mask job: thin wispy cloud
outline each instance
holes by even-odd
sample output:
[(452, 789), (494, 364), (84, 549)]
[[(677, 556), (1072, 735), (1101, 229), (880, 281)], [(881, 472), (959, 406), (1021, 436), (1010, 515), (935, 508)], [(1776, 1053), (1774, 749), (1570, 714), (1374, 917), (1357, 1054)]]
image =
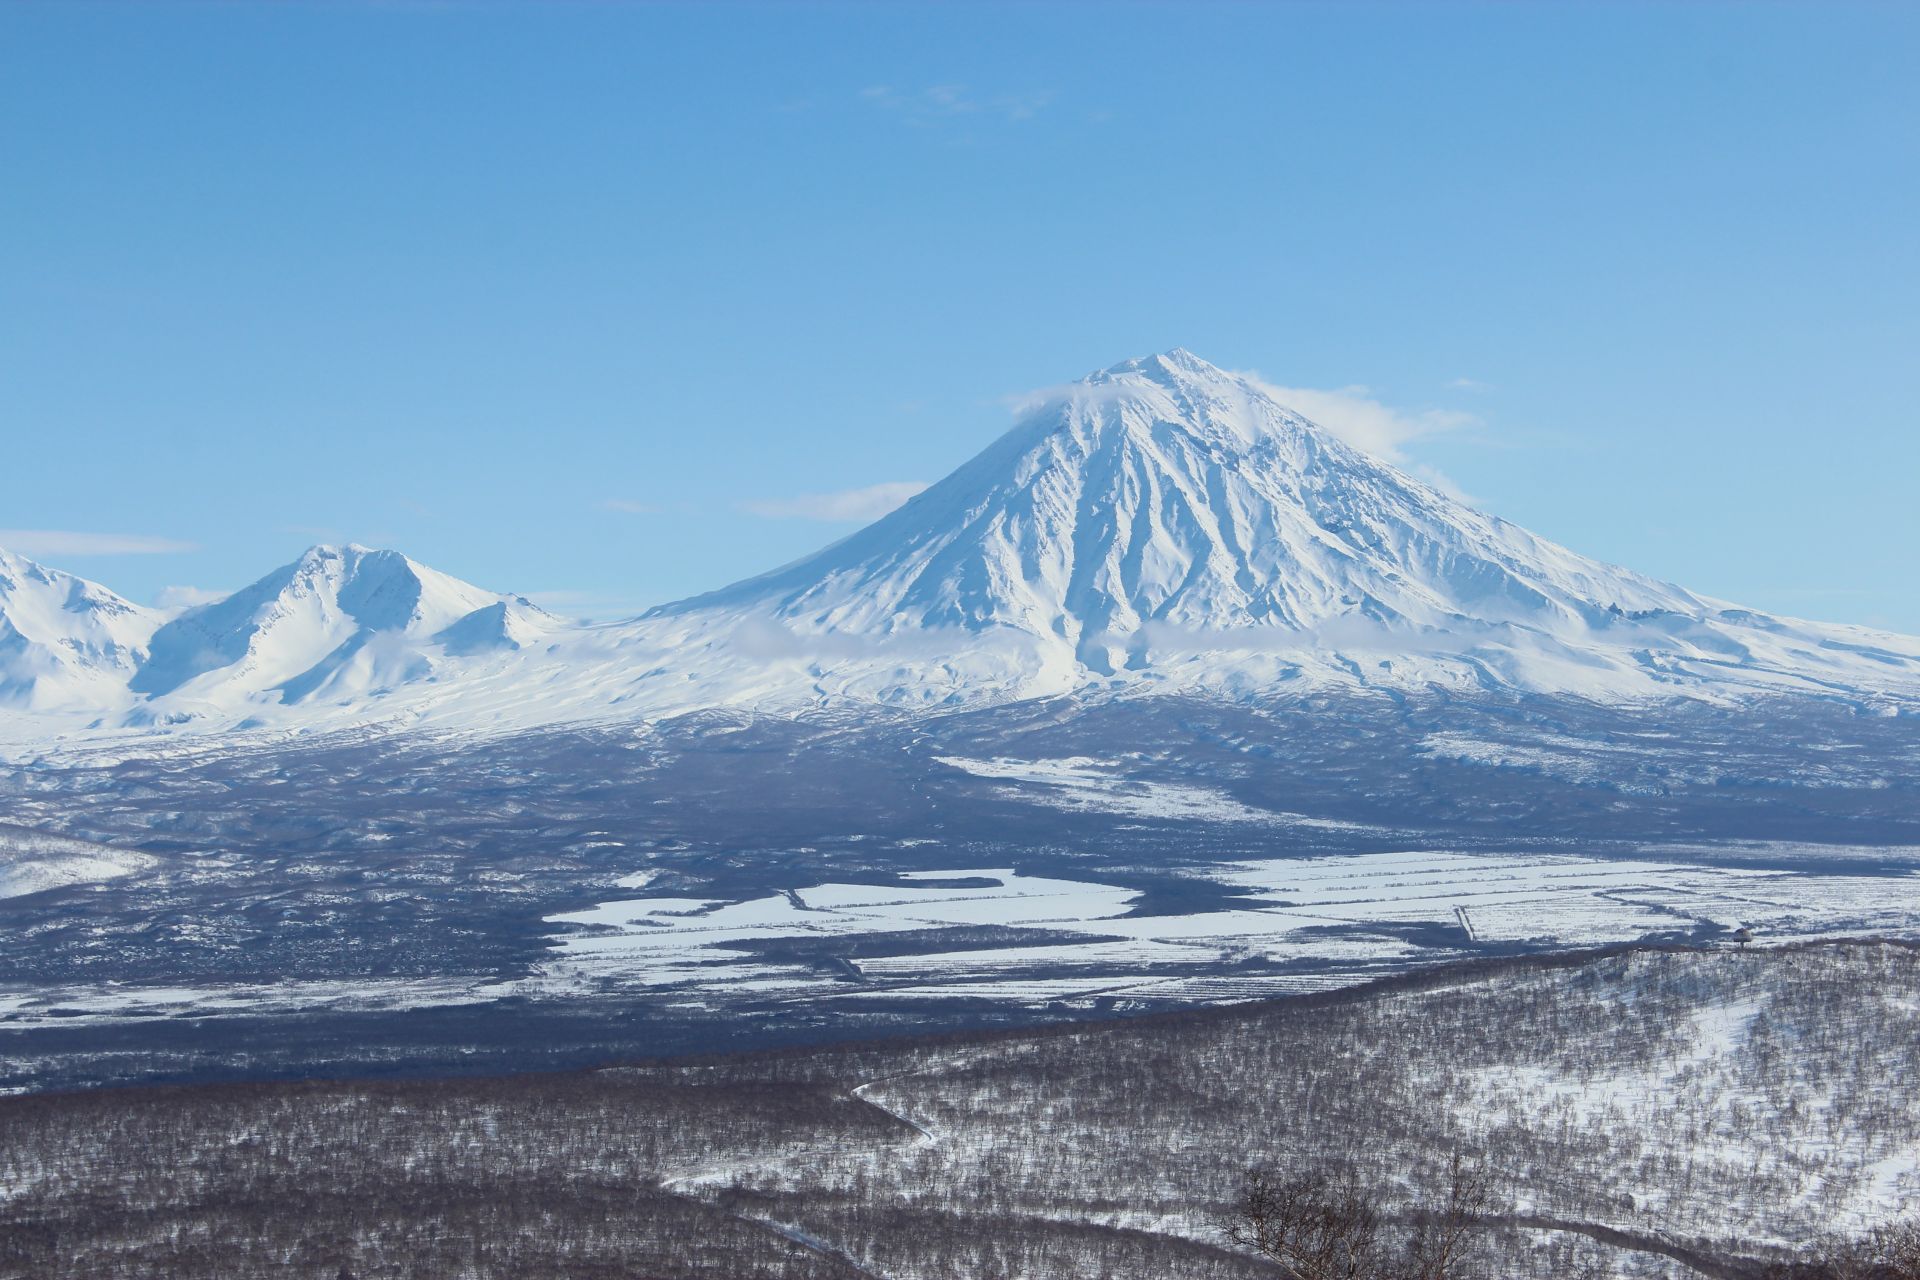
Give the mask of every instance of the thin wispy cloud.
[(1334, 389), (1288, 387), (1271, 384), (1255, 372), (1242, 374), (1280, 402), (1350, 445), (1394, 465), (1458, 501), (1477, 506), (1479, 501), (1434, 465), (1408, 456), (1405, 446), (1482, 426), (1478, 416), (1458, 410), (1433, 409), (1407, 410), (1384, 404), (1367, 387), (1358, 385)]
[[(1464, 411), (1441, 409), (1406, 410), (1385, 404), (1364, 386), (1357, 385), (1334, 389), (1291, 387), (1275, 384), (1254, 371), (1240, 371), (1236, 374), (1282, 405), (1297, 412), (1345, 443), (1394, 465), (1456, 499), (1471, 504), (1477, 501), (1437, 468), (1409, 456), (1405, 447), (1417, 442), (1482, 427), (1482, 419)], [(1018, 417), (1068, 398), (1086, 407), (1133, 394), (1122, 384), (1077, 382), (1048, 387), (1004, 397), (1002, 402)]]
[(607, 499), (600, 504), (602, 509), (619, 513), (643, 515), (660, 513), (664, 508), (658, 504), (620, 499)]
[(164, 586), (154, 597), (155, 606), (164, 610), (181, 610), (225, 599), (232, 592), (187, 585)]
[(978, 94), (959, 84), (941, 84), (915, 89), (905, 89), (890, 85), (872, 85), (860, 91), (860, 99), (874, 108), (894, 114), (911, 123), (929, 123), (934, 121), (973, 118), (1015, 123), (1031, 119), (1051, 104), (1054, 96), (1050, 91)]
[(1280, 386), (1250, 372), (1242, 374), (1283, 405), (1299, 413), (1352, 446), (1398, 465), (1407, 462), (1405, 445), (1481, 426), (1478, 416), (1458, 410), (1434, 409), (1407, 410), (1387, 405), (1363, 385), (1326, 389)]
[(1445, 384), (1448, 389), (1477, 392), (1491, 389), (1488, 383), (1469, 377), (1462, 376), (1453, 378)]
[(39, 529), (0, 529), (0, 546), (19, 554), (31, 556), (69, 556), (73, 557), (185, 553), (198, 550), (198, 544), (176, 539), (146, 535)]
[(761, 517), (803, 519), (832, 522), (865, 521), (876, 519), (893, 511), (927, 487), (923, 481), (896, 481), (833, 492), (804, 494), (781, 499), (747, 501), (739, 504), (741, 510)]
[(630, 593), (569, 589), (524, 592), (524, 598), (546, 611), (581, 621), (628, 617), (638, 614), (659, 601)]

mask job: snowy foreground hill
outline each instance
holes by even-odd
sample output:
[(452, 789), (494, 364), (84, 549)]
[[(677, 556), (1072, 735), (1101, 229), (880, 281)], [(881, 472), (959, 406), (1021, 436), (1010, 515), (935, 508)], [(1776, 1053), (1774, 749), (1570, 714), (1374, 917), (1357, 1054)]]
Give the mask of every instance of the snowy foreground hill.
[(1769, 950), (1660, 949), (1466, 966), (1322, 996), (1156, 1019), (502, 1079), (274, 1083), (0, 1099), (0, 1275), (47, 1280), (138, 1278), (651, 1276), (666, 1280), (948, 1280), (999, 1277), (1093, 1280), (1259, 1280), (1282, 1271), (1228, 1245), (1223, 1229), (1250, 1167), (1349, 1170), (1382, 1213), (1381, 1254), (1407, 1234), (1411, 1214), (1444, 1198), (1453, 1156), (1491, 1179), (1483, 1218), (1446, 1274), (1485, 1280), (1726, 1280), (1903, 1273), (1770, 1271), (1833, 1233), (1853, 1236), (1909, 1214), (1920, 1199), (1920, 1098), (1910, 1078), (1920, 1027), (1920, 956), (1910, 946), (1862, 943)]
[(320, 547), (231, 597), (165, 620), (96, 586), (9, 556), (0, 564), (0, 734), (19, 745), (215, 730), (407, 729), (495, 733), (549, 724), (649, 720), (712, 707), (857, 714), (875, 707), (951, 710), (1042, 697), (1096, 698), (1173, 692), (1250, 700), (1330, 690), (1517, 690), (1616, 702), (1678, 697), (1721, 700), (1788, 694), (1838, 699), (1879, 714), (1920, 705), (1920, 639), (1768, 616), (1585, 558), (1468, 506), (1345, 444), (1278, 402), (1262, 385), (1178, 350), (1099, 371), (1047, 398), (971, 462), (868, 528), (793, 565), (619, 624), (563, 624), (518, 597), (480, 590), (389, 551)]

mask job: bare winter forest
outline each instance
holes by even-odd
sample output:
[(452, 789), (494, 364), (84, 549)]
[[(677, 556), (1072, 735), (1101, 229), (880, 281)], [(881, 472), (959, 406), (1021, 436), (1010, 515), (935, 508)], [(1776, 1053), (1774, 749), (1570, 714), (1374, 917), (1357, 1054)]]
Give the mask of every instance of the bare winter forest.
[[(1858, 941), (1772, 949), (1649, 949), (1476, 963), (1338, 993), (1126, 1022), (487, 1079), (227, 1084), (22, 1096), (0, 1101), (0, 1275), (15, 1277), (720, 1277), (1251, 1277), (1283, 1275), (1518, 1277), (1907, 1275), (1886, 1232), (1920, 1209), (1920, 948)], [(1435, 1270), (1432, 1239), (1461, 1208), (1462, 1171), (1471, 1183), (1454, 1241)], [(1304, 1239), (1322, 1254), (1285, 1252)]]

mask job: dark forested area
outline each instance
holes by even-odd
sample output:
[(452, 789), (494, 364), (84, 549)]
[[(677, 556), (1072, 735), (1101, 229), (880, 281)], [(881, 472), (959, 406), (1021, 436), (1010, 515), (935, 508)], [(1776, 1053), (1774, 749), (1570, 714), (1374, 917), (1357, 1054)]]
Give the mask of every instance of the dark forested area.
[(1817, 1276), (1816, 1253), (1910, 1214), (1920, 1191), (1920, 950), (1894, 942), (1848, 942), (1754, 951), (1665, 948), (1477, 963), (1314, 997), (1134, 1021), (494, 1078), (203, 1085), (22, 1096), (0, 1100), (0, 1275), (25, 1278), (272, 1277), (1248, 1277), (1286, 1275), (1235, 1222), (1252, 1184), (1361, 1187), (1383, 1243), (1431, 1229), (1464, 1167), (1478, 1179), (1471, 1230), (1437, 1276)]

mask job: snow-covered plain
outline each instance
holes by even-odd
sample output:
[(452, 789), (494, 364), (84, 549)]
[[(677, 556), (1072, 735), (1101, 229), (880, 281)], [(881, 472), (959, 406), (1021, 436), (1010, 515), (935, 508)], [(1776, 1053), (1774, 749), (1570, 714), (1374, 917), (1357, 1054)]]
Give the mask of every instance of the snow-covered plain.
[[(919, 872), (892, 886), (827, 885), (739, 903), (668, 898), (627, 899), (556, 917), (558, 957), (543, 968), (543, 983), (667, 989), (688, 1000), (715, 999), (746, 984), (798, 998), (896, 996), (1087, 1002), (1093, 999), (1245, 999), (1325, 987), (1330, 967), (1348, 984), (1420, 962), (1457, 957), (1490, 942), (1583, 948), (1656, 936), (1696, 938), (1747, 927), (1772, 940), (1904, 930), (1920, 917), (1920, 875), (1810, 877), (1792, 872), (1566, 856), (1465, 854), (1428, 851), (1223, 865), (1218, 880), (1253, 896), (1245, 905), (1179, 915), (1130, 915), (1132, 893), (1108, 885), (1026, 877), (1002, 868)], [(856, 976), (810, 963), (767, 963), (752, 945), (806, 938), (869, 938), (899, 932), (986, 924), (1045, 929), (1056, 935), (1039, 946), (1025, 940), (851, 960)], [(915, 880), (984, 881), (966, 888), (920, 887)], [(1230, 969), (1251, 961), (1280, 970), (1235, 977)]]
[(973, 775), (1015, 784), (1000, 789), (999, 794), (1031, 800), (1070, 811), (1097, 812), (1163, 819), (1351, 828), (1352, 824), (1244, 805), (1219, 788), (1160, 781), (1142, 781), (1126, 776), (1115, 762), (1086, 757), (1040, 760), (1006, 759), (976, 760), (959, 757), (935, 757), (936, 762)]
[[(1097, 882), (1025, 875), (1009, 868), (958, 868), (905, 873), (893, 884), (825, 883), (739, 901), (665, 896), (622, 898), (550, 917), (550, 954), (524, 976), (218, 984), (64, 986), (8, 992), (0, 1001), (0, 1030), (171, 1017), (384, 1011), (477, 1004), (508, 998), (555, 1001), (601, 996), (644, 998), (680, 1008), (720, 1007), (747, 998), (773, 1002), (966, 1000), (1106, 1009), (1245, 1000), (1349, 985), (1425, 963), (1481, 953), (1487, 946), (1587, 947), (1652, 938), (1721, 939), (1743, 924), (1768, 941), (1909, 931), (1920, 916), (1920, 874), (1811, 876), (1791, 871), (1556, 855), (1411, 851), (1225, 864), (1213, 877), (1240, 895), (1221, 907), (1175, 914), (1138, 914), (1138, 891)], [(793, 944), (862, 944), (798, 956)], [(1889, 852), (1920, 860), (1920, 849)]]

